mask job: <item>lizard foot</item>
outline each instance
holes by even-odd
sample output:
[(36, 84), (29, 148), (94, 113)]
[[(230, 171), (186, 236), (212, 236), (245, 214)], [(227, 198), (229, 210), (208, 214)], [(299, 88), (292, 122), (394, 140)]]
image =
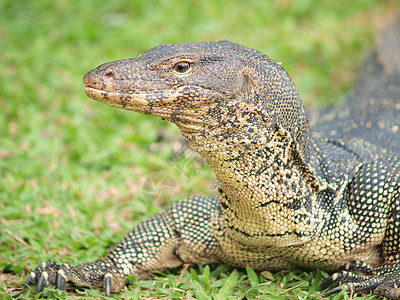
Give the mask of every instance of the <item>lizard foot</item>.
[(348, 264), (332, 275), (323, 281), (320, 287), (321, 291), (325, 290), (332, 285), (342, 285), (333, 288), (325, 292), (326, 296), (339, 292), (344, 288), (345, 289), (352, 291), (357, 294), (367, 294), (373, 292), (375, 295), (384, 296), (390, 299), (400, 299), (400, 282), (399, 278), (400, 272), (400, 260), (394, 260), (386, 263), (376, 268), (374, 268), (360, 261), (355, 261)]
[(68, 264), (58, 264), (53, 259), (40, 264), (29, 276), (26, 281), (25, 286), (27, 288), (34, 284), (37, 284), (37, 293), (42, 293), (46, 285), (54, 285), (60, 290), (64, 291), (66, 286), (76, 286), (96, 288), (104, 288), (106, 296), (109, 297), (111, 292), (116, 292), (125, 285), (124, 276), (120, 274), (114, 265), (109, 261), (101, 260), (91, 263), (80, 265), (74, 267)]

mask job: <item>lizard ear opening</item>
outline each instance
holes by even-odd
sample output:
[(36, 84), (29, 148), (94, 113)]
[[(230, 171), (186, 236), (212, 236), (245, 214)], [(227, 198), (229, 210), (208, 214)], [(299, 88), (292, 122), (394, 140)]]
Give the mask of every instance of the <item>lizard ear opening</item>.
[(252, 100), (254, 96), (254, 84), (252, 79), (248, 74), (246, 70), (244, 70), (244, 71), (240, 73), (237, 79), (234, 93), (237, 99), (237, 100), (242, 101), (249, 103), (253, 101)]

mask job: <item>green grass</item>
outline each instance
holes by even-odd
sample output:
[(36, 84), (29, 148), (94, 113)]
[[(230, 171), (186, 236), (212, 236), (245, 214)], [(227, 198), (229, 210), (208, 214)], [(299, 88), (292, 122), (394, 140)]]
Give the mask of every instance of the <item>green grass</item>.
[[(75, 264), (93, 260), (106, 254), (107, 250), (117, 243), (132, 226), (158, 213), (172, 202), (187, 196), (200, 193), (215, 193), (213, 186), (215, 177), (207, 167), (185, 156), (177, 161), (171, 153), (173, 139), (156, 142), (161, 129), (176, 137), (178, 133), (173, 126), (155, 118), (115, 109), (90, 100), (83, 92), (82, 76), (89, 70), (106, 61), (135, 56), (160, 43), (228, 39), (261, 50), (277, 61), (281, 61), (296, 83), (306, 104), (322, 106), (339, 101), (351, 87), (360, 63), (370, 47), (378, 24), (400, 8), (398, 1), (369, 0), (351, 1), (291, 1), (232, 0), (228, 1), (188, 1), (114, 0), (110, 1), (46, 0), (26, 1), (4, 0), (0, 2), (0, 289), (0, 298), (29, 297), (29, 292), (18, 294), (28, 273), (42, 261), (50, 259)], [(183, 268), (157, 273), (146, 281), (138, 281), (132, 276), (131, 285), (116, 298), (137, 298), (141, 297), (215, 299), (239, 298), (256, 299), (323, 299), (317, 291), (324, 272), (285, 271), (274, 274), (268, 272), (256, 273), (252, 269), (236, 270), (227, 266), (198, 266), (187, 270)], [(71, 297), (99, 298), (104, 292), (98, 290), (70, 291)], [(44, 295), (65, 300), (69, 295), (48, 287)], [(344, 293), (330, 299), (354, 299)], [(162, 185), (171, 187), (168, 193), (163, 192)]]

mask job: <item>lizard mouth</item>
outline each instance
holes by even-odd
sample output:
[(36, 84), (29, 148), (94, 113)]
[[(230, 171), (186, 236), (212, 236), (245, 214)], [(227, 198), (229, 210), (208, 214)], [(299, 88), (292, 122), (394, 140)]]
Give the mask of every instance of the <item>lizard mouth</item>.
[(137, 110), (141, 107), (149, 103), (148, 99), (147, 101), (148, 94), (134, 93), (121, 93), (108, 91), (96, 88), (89, 85), (86, 85), (84, 88), (87, 96), (94, 100), (116, 107), (126, 109)]

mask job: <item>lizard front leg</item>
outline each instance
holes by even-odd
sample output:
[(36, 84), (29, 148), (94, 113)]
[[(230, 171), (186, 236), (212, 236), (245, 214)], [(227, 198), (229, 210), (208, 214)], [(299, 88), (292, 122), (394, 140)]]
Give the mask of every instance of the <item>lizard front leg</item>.
[(180, 266), (183, 262), (190, 263), (202, 262), (206, 263), (219, 261), (218, 256), (220, 251), (218, 243), (210, 232), (210, 223), (214, 214), (219, 212), (219, 202), (218, 197), (204, 196), (199, 196), (183, 200), (173, 205), (164, 212), (134, 227), (116, 247), (105, 257), (93, 262), (75, 266), (67, 264), (59, 264), (52, 260), (40, 264), (30, 275), (27, 280), (26, 285), (37, 284), (37, 291), (42, 292), (47, 284), (55, 285), (59, 290), (64, 290), (66, 286), (76, 286), (96, 288), (105, 288), (107, 297), (112, 292), (116, 292), (125, 285), (127, 275), (134, 274), (140, 276), (146, 275), (156, 269), (162, 269)]
[[(381, 263), (377, 266), (373, 267), (361, 261), (353, 261), (342, 268), (324, 281), (321, 286), (321, 290), (326, 290), (331, 284), (342, 285), (346, 288), (358, 294), (363, 294), (374, 293), (375, 295), (384, 296), (390, 299), (400, 299), (400, 178), (400, 157), (395, 156), (375, 161), (364, 165), (348, 190), (350, 197), (352, 197), (352, 191), (364, 191), (359, 195), (366, 195), (362, 197), (359, 196), (353, 215), (360, 224), (363, 223), (368, 225), (363, 227), (365, 233), (361, 236), (368, 242), (375, 232), (383, 231), (383, 242), (379, 246), (381, 253)], [(326, 296), (342, 290), (342, 286), (338, 286), (326, 292)], [(347, 203), (353, 203), (352, 198)]]

